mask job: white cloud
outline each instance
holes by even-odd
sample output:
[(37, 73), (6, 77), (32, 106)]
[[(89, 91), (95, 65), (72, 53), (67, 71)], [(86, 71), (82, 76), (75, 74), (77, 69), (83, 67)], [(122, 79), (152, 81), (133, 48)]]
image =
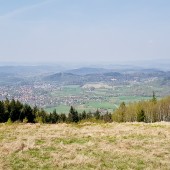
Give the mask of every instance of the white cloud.
[(39, 7), (42, 6), (43, 6), (56, 0), (46, 0), (42, 2), (37, 4), (33, 4), (33, 5), (20, 8), (14, 10), (10, 12), (0, 16), (0, 20), (10, 19), (10, 18), (14, 17), (23, 13)]

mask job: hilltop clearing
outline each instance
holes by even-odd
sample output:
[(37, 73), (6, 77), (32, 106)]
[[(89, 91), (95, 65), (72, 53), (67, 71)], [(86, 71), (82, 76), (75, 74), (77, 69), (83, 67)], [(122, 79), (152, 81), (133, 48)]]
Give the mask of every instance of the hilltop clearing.
[(95, 124), (91, 123), (79, 124), (57, 124), (53, 125), (45, 124), (17, 124), (10, 124), (12, 125), (4, 124), (0, 124), (0, 169), (56, 169), (70, 169), (68, 170), (77, 169), (170, 169), (170, 124), (168, 123), (155, 123), (151, 124), (137, 123), (125, 123)]

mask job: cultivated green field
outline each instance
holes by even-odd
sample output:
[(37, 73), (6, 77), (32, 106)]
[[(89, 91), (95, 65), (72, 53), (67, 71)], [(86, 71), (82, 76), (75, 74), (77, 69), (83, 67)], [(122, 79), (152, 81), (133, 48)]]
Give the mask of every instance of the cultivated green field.
[(51, 113), (56, 109), (57, 113), (67, 113), (65, 114), (69, 113), (69, 111), (70, 107), (65, 105), (58, 105), (60, 106), (47, 108), (45, 109), (48, 113), (52, 112)]
[[(106, 110), (106, 108), (109, 112), (113, 112), (116, 108), (118, 108), (121, 102), (129, 103), (141, 100), (149, 100), (152, 96), (152, 90), (150, 90), (150, 94), (147, 96), (141, 95), (143, 94), (137, 95), (136, 96), (134, 92), (140, 90), (135, 85), (135, 88), (129, 87), (121, 87), (123, 86), (110, 88), (103, 87), (100, 84), (96, 84), (97, 87), (100, 85), (101, 87), (99, 88), (93, 88), (93, 90), (88, 89), (81, 87), (78, 85), (76, 85), (64, 86), (54, 92), (51, 93), (52, 98), (59, 97), (63, 100), (63, 102), (67, 101), (70, 102), (70, 98), (72, 97), (76, 99), (76, 101), (71, 103), (70, 105), (62, 104), (55, 106), (46, 108), (44, 109), (48, 112), (52, 112), (55, 108), (58, 113), (68, 113), (71, 105), (75, 107), (80, 113), (84, 110), (88, 112), (89, 111), (95, 111), (98, 109), (102, 109)], [(131, 90), (132, 94), (130, 92)]]

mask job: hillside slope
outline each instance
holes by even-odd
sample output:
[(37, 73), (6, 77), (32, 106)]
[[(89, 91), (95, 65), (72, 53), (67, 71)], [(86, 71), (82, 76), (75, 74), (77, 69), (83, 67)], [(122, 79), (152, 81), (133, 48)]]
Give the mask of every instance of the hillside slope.
[(97, 124), (88, 123), (84, 124), (71, 125), (63, 124), (50, 125), (46, 124), (42, 125), (38, 124), (11, 124), (13, 125), (0, 124), (0, 169), (56, 169), (101, 169), (170, 169), (170, 124), (168, 123), (156, 123), (152, 124), (134, 123), (124, 123), (120, 124), (116, 123), (106, 124)]

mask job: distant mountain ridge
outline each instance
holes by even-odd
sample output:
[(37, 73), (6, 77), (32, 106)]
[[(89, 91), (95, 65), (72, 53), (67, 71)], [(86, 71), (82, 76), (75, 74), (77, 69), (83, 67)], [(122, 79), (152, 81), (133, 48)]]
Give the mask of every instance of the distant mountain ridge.
[(139, 68), (134, 69), (134, 68), (130, 69), (122, 68), (122, 70), (118, 70), (115, 68), (111, 69), (95, 67), (83, 67), (75, 69), (65, 71), (65, 68), (63, 71), (61, 67), (51, 66), (0, 66), (0, 76), (1, 80), (0, 83), (12, 84), (13, 83), (26, 83), (28, 84), (33, 81), (38, 81), (53, 82), (59, 84), (64, 84), (68, 85), (71, 84), (82, 85), (86, 83), (93, 82), (91, 83), (103, 82), (116, 85), (116, 83), (119, 84), (127, 84), (127, 82), (132, 81), (140, 81), (138, 82), (145, 80), (149, 78), (158, 78), (161, 84), (170, 84), (170, 72), (165, 72), (158, 69), (145, 69)]
[(0, 73), (4, 73), (16, 75), (33, 75), (31, 74), (35, 75), (38, 74), (51, 73), (60, 72), (64, 70), (64, 68), (60, 66), (49, 66), (41, 65), (43, 66), (39, 65), (41, 66), (0, 66)]
[(97, 74), (101, 74), (110, 72), (114, 71), (112, 69), (98, 68), (84, 67), (81, 68), (79, 68), (65, 71), (65, 73), (70, 73), (80, 75)]
[[(81, 75), (71, 73), (68, 72), (58, 73), (48, 76), (45, 76), (44, 79), (46, 81), (50, 81), (59, 83), (70, 84), (79, 84), (81, 85), (85, 83), (92, 82), (107, 82), (112, 81), (113, 78), (117, 78), (120, 79), (124, 78), (124, 75), (120, 73), (116, 72), (105, 72), (106, 70), (104, 69), (104, 73), (100, 72), (101, 71), (97, 72), (97, 69), (90, 69), (90, 72), (89, 70), (86, 72), (81, 73)], [(79, 70), (78, 69), (79, 74), (80, 74)], [(83, 67), (82, 71), (84, 69)], [(77, 69), (76, 72), (77, 74)], [(109, 69), (108, 71), (110, 71)]]
[(157, 69), (144, 69), (127, 71), (117, 72), (116, 71), (112, 69), (96, 68), (83, 67), (81, 68), (70, 70), (60, 73), (53, 74), (49, 76), (45, 76), (43, 79), (44, 81), (66, 84), (75, 84), (82, 85), (86, 83), (93, 82), (91, 83), (103, 82), (111, 84), (122, 84), (126, 83), (130, 81), (143, 81), (149, 78), (154, 78), (156, 77), (160, 79), (161, 82), (164, 77), (166, 81), (164, 81), (167, 85), (167, 80), (168, 82), (169, 80), (169, 73), (167, 72), (161, 71)]

